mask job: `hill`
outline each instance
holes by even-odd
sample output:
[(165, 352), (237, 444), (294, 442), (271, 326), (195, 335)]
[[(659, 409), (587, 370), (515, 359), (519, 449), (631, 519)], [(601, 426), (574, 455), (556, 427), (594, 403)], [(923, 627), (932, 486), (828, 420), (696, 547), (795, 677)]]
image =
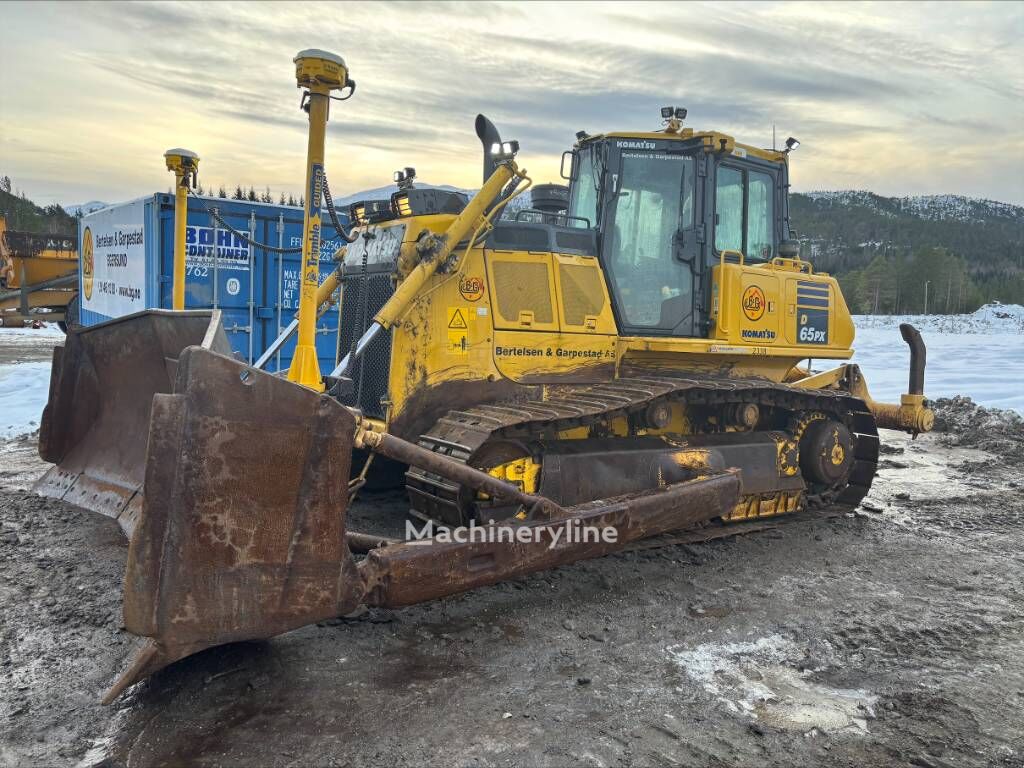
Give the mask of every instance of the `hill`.
[(986, 301), (997, 300), (1007, 303), (1024, 303), (1024, 207), (988, 200), (952, 195), (888, 198), (865, 191), (837, 191), (790, 195), (791, 224), (803, 244), (803, 256), (810, 259), (816, 268), (839, 276), (852, 311), (866, 313), (900, 313), (925, 311), (925, 284), (928, 288), (928, 312), (972, 311)]
[(23, 196), (18, 196), (0, 188), (0, 215), (5, 215), (8, 229), (47, 234), (66, 234), (77, 233), (77, 219), (58, 205), (51, 205), (44, 208), (38, 206)]

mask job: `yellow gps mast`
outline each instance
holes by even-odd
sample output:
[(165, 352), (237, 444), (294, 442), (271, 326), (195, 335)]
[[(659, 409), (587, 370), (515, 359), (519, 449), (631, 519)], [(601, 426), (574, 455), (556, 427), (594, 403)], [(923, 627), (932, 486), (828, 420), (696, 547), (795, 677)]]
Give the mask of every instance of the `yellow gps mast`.
[(331, 91), (350, 87), (354, 92), (354, 84), (349, 79), (345, 63), (340, 56), (317, 49), (308, 49), (298, 53), (294, 60), (298, 87), (307, 89), (302, 101), (302, 106), (309, 116), (301, 285), (298, 319), (298, 336), (297, 343), (287, 379), (320, 391), (324, 390), (315, 344), (320, 248), (322, 222), (320, 213), (324, 174), (324, 149)]
[(187, 211), (187, 199), (189, 187), (195, 187), (199, 158), (197, 154), (187, 149), (175, 148), (166, 151), (164, 155), (167, 169), (175, 173), (175, 205), (174, 250), (172, 296), (172, 310), (183, 310), (185, 303), (185, 273), (186, 269), (185, 238)]

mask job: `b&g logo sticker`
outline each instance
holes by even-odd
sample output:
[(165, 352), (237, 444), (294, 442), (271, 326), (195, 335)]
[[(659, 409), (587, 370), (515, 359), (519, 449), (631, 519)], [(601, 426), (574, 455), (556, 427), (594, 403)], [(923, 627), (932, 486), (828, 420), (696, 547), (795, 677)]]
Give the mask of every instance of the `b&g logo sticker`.
[(763, 292), (757, 285), (750, 285), (744, 292), (741, 299), (741, 306), (744, 314), (750, 321), (757, 321), (763, 316), (766, 310), (766, 300)]
[(476, 301), (480, 299), (484, 292), (484, 283), (481, 277), (461, 277), (459, 283), (459, 290), (462, 297), (468, 301)]
[(94, 249), (93, 238), (90, 227), (86, 227), (83, 234), (82, 261), (83, 286), (86, 299), (90, 301), (93, 290), (94, 278)]

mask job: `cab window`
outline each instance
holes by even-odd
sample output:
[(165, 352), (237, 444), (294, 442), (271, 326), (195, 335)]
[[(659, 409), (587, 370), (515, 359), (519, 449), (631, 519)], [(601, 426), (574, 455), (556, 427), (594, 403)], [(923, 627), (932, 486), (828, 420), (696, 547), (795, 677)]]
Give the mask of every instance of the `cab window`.
[(678, 259), (676, 254), (677, 232), (693, 226), (694, 171), (692, 158), (660, 152), (624, 152), (621, 157), (621, 170), (616, 189), (605, 261), (625, 325), (687, 333), (692, 320), (693, 277), (689, 266)]
[(752, 170), (744, 170), (727, 166), (719, 166), (716, 180), (715, 225), (715, 247), (718, 252), (729, 250), (741, 251), (747, 260), (770, 260), (774, 254), (774, 184), (771, 174)]
[[(593, 148), (588, 148), (579, 151), (575, 159), (577, 175), (571, 186), (571, 195), (569, 209), (570, 216), (582, 218), (588, 221), (591, 228), (598, 227), (597, 215), (598, 193), (598, 187), (600, 180)], [(570, 218), (571, 226), (585, 226), (582, 222)]]

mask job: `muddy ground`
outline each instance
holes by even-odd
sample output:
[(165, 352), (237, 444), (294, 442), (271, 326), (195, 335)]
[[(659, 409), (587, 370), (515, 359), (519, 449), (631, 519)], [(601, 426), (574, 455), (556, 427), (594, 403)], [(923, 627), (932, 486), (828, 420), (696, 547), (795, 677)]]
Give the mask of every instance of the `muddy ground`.
[[(798, 520), (771, 531), (713, 542), (620, 554), (404, 611), (373, 610), (353, 619), (323, 622), (268, 641), (216, 648), (169, 667), (107, 708), (97, 704), (138, 643), (120, 628), (119, 590), (127, 546), (115, 522), (34, 495), (27, 489), (44, 467), (27, 438), (0, 446), (0, 761), (11, 765), (392, 766), (674, 765), (697, 766), (1020, 766), (1024, 764), (1024, 509), (1019, 466), (1024, 454), (1024, 428), (1017, 419), (954, 400), (941, 405), (943, 432), (917, 439), (885, 432), (881, 474), (861, 510), (838, 518)], [(399, 495), (364, 497), (358, 515), (402, 514)]]

